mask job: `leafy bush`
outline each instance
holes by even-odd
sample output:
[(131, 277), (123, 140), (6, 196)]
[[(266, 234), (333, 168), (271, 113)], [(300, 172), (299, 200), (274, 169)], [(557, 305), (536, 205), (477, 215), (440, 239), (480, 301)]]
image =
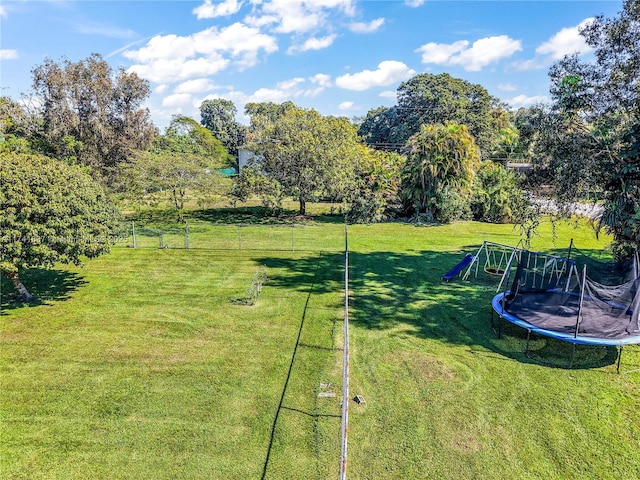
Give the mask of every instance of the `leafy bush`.
[(471, 211), (467, 198), (454, 188), (444, 188), (436, 194), (436, 201), (435, 218), (442, 223), (450, 223), (457, 220), (467, 220), (471, 218)]
[(249, 197), (253, 194), (257, 195), (260, 199), (263, 206), (276, 214), (280, 213), (282, 209), (282, 204), (284, 197), (280, 184), (275, 180), (262, 173), (255, 167), (245, 167), (235, 179), (233, 187), (228, 195), (233, 206), (238, 202), (246, 202)]
[(347, 218), (353, 223), (375, 223), (383, 221), (395, 215), (400, 209), (400, 202), (398, 196), (401, 179), (401, 171), (404, 164), (405, 158), (395, 153), (369, 150), (367, 155), (362, 155), (359, 159), (357, 168), (358, 188), (353, 191), (350, 199), (350, 207), (347, 213)]
[(519, 182), (514, 173), (497, 163), (486, 161), (481, 165), (476, 175), (473, 186), (473, 195), (470, 202), (471, 211), (475, 220), (491, 223), (507, 223), (519, 220), (522, 216), (522, 210), (528, 203), (525, 193), (519, 186)]

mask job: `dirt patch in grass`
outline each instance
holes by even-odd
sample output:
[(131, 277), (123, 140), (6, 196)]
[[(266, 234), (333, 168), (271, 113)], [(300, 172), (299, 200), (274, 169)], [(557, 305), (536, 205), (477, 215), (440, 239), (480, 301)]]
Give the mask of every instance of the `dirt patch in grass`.
[(481, 444), (476, 437), (468, 432), (457, 432), (452, 435), (451, 442), (452, 447), (456, 450), (460, 452), (465, 452), (472, 453), (479, 452), (482, 448)]
[(386, 355), (382, 361), (406, 371), (409, 375), (417, 380), (429, 382), (431, 381), (452, 379), (455, 375), (454, 369), (441, 360), (431, 355), (413, 351), (396, 351)]

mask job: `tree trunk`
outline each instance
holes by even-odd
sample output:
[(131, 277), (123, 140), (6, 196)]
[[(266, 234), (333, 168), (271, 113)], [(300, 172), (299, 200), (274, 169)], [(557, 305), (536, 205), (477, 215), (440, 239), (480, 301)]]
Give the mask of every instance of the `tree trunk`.
[(306, 215), (306, 203), (304, 199), (300, 198), (299, 199), (299, 214), (302, 215)]
[(34, 301), (34, 298), (26, 288), (20, 280), (17, 272), (10, 272), (2, 271), (2, 274), (6, 276), (10, 280), (11, 280), (22, 301), (26, 303), (30, 303)]

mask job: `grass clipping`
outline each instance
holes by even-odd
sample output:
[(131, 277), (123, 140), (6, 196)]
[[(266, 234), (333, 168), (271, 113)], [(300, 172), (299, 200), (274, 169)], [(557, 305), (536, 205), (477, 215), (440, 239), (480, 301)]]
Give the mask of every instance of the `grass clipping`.
[(245, 297), (230, 297), (229, 302), (236, 305), (243, 305), (252, 306), (256, 304), (257, 302), (263, 286), (268, 280), (267, 272), (264, 267), (258, 267), (254, 275), (252, 284), (248, 290)]

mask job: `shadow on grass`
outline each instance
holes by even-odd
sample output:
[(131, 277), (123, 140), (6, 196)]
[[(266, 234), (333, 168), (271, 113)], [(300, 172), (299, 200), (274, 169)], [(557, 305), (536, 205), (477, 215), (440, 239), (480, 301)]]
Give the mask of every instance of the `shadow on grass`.
[[(573, 345), (545, 337), (532, 338), (529, 357), (525, 355), (526, 331), (513, 326), (502, 329), (503, 337), (499, 340), (491, 325), (492, 308), (491, 302), (501, 278), (480, 272), (476, 278), (464, 281), (459, 277), (444, 283), (440, 277), (466, 255), (479, 247), (472, 246), (459, 252), (441, 252), (423, 251), (398, 253), (394, 252), (350, 253), (350, 319), (352, 324), (373, 330), (388, 330), (391, 335), (401, 337), (414, 336), (426, 339), (435, 339), (449, 344), (468, 346), (471, 352), (488, 355), (496, 354), (525, 363), (547, 363), (551, 366), (568, 367)], [(261, 258), (260, 263), (268, 267), (286, 268), (289, 272), (286, 276), (270, 278), (270, 286), (291, 289), (302, 288), (314, 278), (317, 257), (299, 259)], [(591, 368), (614, 364), (618, 355), (615, 347), (578, 347), (572, 368)], [(343, 273), (344, 253), (325, 253), (325, 261)], [(342, 287), (342, 278), (334, 276), (334, 280), (316, 285), (315, 291), (334, 291)]]
[(1, 277), (0, 294), (0, 315), (6, 315), (6, 311), (28, 305), (32, 306), (45, 305), (52, 301), (57, 301), (69, 299), (73, 292), (86, 283), (83, 278), (74, 273), (62, 270), (34, 269), (30, 269), (23, 272), (20, 278), (25, 286), (34, 297), (34, 301), (26, 305), (16, 293), (12, 283), (4, 277)]
[[(344, 216), (336, 214), (310, 214), (303, 216), (299, 215), (297, 210), (291, 209), (283, 209), (277, 214), (267, 208), (259, 206), (244, 206), (240, 207), (224, 207), (182, 212), (185, 221), (200, 221), (209, 223), (213, 225), (233, 225), (240, 224), (263, 225), (274, 225), (303, 223), (340, 224), (344, 223)], [(164, 209), (142, 210), (128, 216), (127, 220), (146, 225), (152, 225), (170, 227), (175, 227), (183, 224), (178, 222), (178, 211), (174, 209)]]

